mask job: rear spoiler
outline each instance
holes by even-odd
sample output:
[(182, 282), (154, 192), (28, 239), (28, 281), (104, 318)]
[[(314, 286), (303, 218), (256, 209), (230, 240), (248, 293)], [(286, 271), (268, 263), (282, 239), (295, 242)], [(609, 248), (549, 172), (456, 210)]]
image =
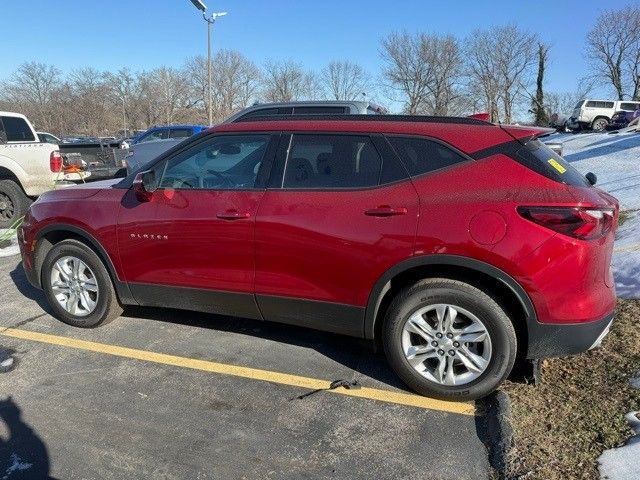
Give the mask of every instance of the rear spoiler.
[(505, 125), (499, 125), (501, 129), (511, 136), (513, 138), (524, 144), (534, 139), (554, 133), (556, 130), (552, 128), (548, 128), (531, 126)]

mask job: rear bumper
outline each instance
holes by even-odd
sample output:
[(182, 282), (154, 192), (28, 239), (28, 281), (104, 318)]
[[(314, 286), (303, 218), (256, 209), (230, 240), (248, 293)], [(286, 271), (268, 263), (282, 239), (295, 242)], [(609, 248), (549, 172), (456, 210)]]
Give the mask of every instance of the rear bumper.
[(613, 320), (615, 312), (613, 312), (602, 319), (590, 322), (570, 324), (545, 324), (533, 321), (528, 324), (528, 343), (527, 358), (532, 359), (565, 356), (580, 353), (597, 347), (606, 335)]

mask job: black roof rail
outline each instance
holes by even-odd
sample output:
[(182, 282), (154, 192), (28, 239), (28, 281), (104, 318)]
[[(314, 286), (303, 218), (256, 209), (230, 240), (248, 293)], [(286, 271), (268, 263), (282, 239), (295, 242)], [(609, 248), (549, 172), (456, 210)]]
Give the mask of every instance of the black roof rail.
[(237, 119), (234, 123), (243, 122), (272, 121), (295, 121), (304, 120), (327, 121), (362, 121), (385, 122), (412, 122), (435, 123), (478, 125), (494, 125), (492, 123), (477, 119), (465, 117), (457, 117), (435, 116), (382, 114), (381, 115), (365, 114), (336, 115), (328, 114), (307, 114), (301, 115), (268, 115), (244, 118)]

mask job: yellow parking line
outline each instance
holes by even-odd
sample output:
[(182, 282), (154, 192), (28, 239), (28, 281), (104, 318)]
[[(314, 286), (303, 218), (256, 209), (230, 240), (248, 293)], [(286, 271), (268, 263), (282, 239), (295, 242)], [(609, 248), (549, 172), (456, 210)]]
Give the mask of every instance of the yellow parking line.
[[(142, 350), (54, 335), (19, 329), (8, 328), (0, 331), (0, 335), (20, 339), (67, 347), (88, 351), (156, 363), (215, 373), (315, 390), (329, 387), (330, 381), (265, 370), (189, 358)], [(359, 389), (345, 389), (341, 387), (337, 389), (327, 391), (332, 393), (433, 410), (466, 415), (475, 415), (475, 409), (473, 404), (442, 401), (413, 394), (373, 388), (363, 387)]]

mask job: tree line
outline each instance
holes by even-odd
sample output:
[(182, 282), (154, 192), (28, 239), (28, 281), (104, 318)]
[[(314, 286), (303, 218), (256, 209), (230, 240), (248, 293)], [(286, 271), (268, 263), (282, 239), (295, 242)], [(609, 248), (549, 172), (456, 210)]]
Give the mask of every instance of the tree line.
[[(380, 72), (374, 76), (352, 60), (334, 60), (319, 71), (311, 71), (295, 60), (279, 61), (269, 60), (259, 66), (238, 51), (222, 50), (212, 58), (212, 108), (215, 123), (255, 102), (279, 102), (307, 99), (368, 100), (399, 105), (403, 114), (460, 115), (483, 111), (489, 113), (493, 121), (511, 122), (532, 117), (536, 124), (547, 124), (549, 113), (569, 113), (578, 99), (583, 98), (596, 86), (606, 86), (620, 99), (640, 99), (640, 7), (629, 6), (621, 10), (604, 12), (586, 37), (586, 56), (590, 63), (590, 75), (577, 81), (577, 89), (563, 92), (545, 92), (544, 76), (554, 49), (536, 35), (511, 24), (476, 30), (464, 40), (447, 34), (395, 32), (382, 39), (379, 48)], [(25, 62), (9, 78), (0, 83), (0, 110), (18, 111), (27, 115), (39, 129), (59, 134), (100, 135), (170, 123), (205, 123), (207, 116), (207, 59), (199, 56), (187, 60), (181, 67), (164, 66), (144, 71), (122, 68), (116, 71), (100, 71), (91, 67), (79, 68), (65, 74), (54, 66), (36, 62)]]

